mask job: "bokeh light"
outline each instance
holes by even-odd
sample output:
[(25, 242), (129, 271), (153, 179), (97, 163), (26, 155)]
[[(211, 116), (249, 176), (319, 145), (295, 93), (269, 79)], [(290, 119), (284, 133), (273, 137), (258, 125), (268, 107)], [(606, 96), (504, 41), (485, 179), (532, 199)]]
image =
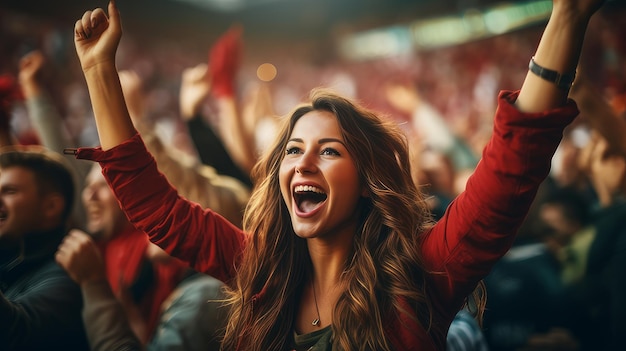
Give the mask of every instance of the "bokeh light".
[(272, 81), (276, 76), (277, 74), (277, 70), (275, 66), (273, 64), (269, 63), (262, 63), (257, 69), (257, 76), (261, 81), (268, 82)]

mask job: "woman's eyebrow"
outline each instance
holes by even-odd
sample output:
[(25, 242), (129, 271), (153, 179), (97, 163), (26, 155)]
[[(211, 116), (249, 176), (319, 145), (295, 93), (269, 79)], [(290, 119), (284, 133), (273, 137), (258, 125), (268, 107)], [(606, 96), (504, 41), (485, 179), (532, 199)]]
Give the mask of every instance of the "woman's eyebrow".
[(342, 144), (345, 148), (345, 144), (342, 140), (334, 138), (323, 138), (318, 141), (318, 144), (322, 144), (332, 142), (336, 142)]
[[(323, 138), (318, 141), (318, 144), (322, 144), (332, 142), (336, 142), (341, 144), (345, 147), (345, 143), (341, 140), (336, 138)], [(303, 139), (299, 138), (291, 138), (293, 139), (289, 139), (288, 142), (296, 142), (303, 143)]]

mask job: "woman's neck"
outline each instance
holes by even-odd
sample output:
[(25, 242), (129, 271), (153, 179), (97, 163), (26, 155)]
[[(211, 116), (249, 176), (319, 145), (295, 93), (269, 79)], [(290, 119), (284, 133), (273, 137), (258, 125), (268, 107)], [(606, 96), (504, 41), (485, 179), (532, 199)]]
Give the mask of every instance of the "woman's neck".
[(296, 319), (296, 331), (300, 334), (306, 334), (319, 330), (332, 324), (333, 312), (339, 298), (344, 291), (343, 274), (348, 257), (351, 251), (352, 244), (339, 244), (335, 241), (331, 244), (318, 238), (308, 240), (309, 249), (312, 265), (309, 279), (303, 289)]

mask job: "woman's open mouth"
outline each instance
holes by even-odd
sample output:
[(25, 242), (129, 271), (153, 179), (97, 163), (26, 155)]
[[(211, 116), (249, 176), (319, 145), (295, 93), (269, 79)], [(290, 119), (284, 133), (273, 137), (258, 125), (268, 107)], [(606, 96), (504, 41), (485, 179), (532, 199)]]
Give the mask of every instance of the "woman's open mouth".
[(308, 185), (297, 185), (294, 189), (293, 197), (296, 203), (298, 210), (303, 214), (307, 214), (311, 213), (317, 209), (325, 202), (327, 198), (327, 194), (321, 189), (314, 186)]

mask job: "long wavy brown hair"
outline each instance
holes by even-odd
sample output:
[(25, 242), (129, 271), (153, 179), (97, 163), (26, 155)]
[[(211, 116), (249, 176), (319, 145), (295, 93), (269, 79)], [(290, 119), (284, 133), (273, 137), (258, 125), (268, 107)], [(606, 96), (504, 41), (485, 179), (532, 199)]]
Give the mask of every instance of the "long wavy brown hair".
[[(351, 350), (392, 350), (384, 332), (384, 320), (394, 311), (405, 314), (430, 330), (432, 313), (425, 290), (424, 271), (420, 255), (420, 234), (433, 224), (423, 195), (412, 180), (407, 139), (395, 122), (380, 118), (374, 113), (329, 91), (319, 89), (312, 92), (310, 104), (299, 106), (285, 119), (276, 142), (262, 157), (252, 171), (256, 185), (244, 215), (244, 229), (250, 236), (234, 282), (228, 293), (231, 311), (223, 343), (224, 350), (285, 350), (291, 341), (301, 290), (310, 276), (312, 266), (305, 239), (299, 238), (293, 231), (289, 213), (281, 195), (279, 180), (279, 168), (285, 153), (286, 144), (298, 119), (312, 110), (329, 111), (337, 117), (347, 149), (355, 161), (361, 183), (367, 188), (370, 196), (360, 201), (358, 229), (355, 234), (350, 259), (346, 261), (342, 277), (347, 287), (334, 307), (332, 327), (334, 349)], [(400, 300), (407, 301), (415, 310), (407, 311), (398, 304)]]

